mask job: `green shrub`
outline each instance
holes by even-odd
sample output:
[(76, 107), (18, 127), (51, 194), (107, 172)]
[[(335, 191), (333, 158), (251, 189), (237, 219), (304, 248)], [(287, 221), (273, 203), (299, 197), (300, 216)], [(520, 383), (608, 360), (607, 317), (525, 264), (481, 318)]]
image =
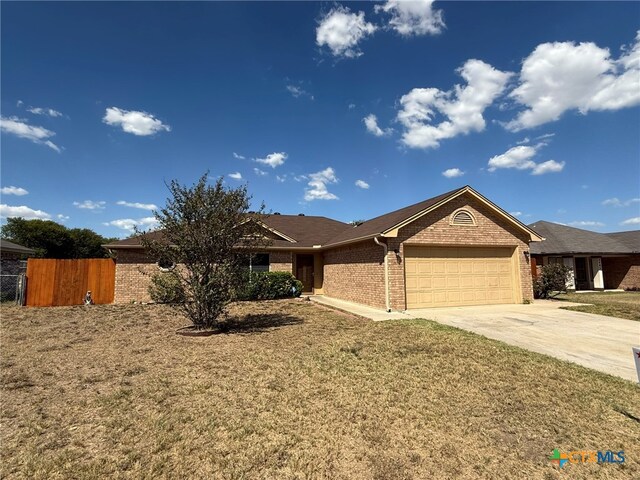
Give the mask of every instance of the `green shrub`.
[(541, 299), (551, 298), (561, 293), (565, 293), (567, 290), (567, 283), (570, 278), (572, 272), (570, 268), (562, 264), (549, 264), (542, 267), (540, 276), (534, 281), (534, 294), (535, 298), (543, 298)]
[(246, 280), (244, 285), (237, 293), (237, 300), (259, 300), (297, 297), (302, 293), (303, 284), (288, 272), (254, 272), (246, 275)]
[(148, 289), (152, 301), (159, 303), (175, 304), (184, 302), (185, 294), (180, 280), (174, 272), (164, 273), (154, 274), (151, 279), (151, 284)]

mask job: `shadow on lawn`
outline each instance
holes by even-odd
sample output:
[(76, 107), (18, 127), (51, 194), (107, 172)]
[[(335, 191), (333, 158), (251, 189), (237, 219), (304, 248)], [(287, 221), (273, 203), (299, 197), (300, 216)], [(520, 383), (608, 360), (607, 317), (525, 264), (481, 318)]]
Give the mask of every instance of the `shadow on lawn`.
[(248, 333), (260, 333), (277, 328), (294, 325), (303, 324), (302, 318), (290, 315), (276, 314), (254, 314), (252, 315), (246, 315), (238, 317), (230, 317), (221, 324), (219, 330), (221, 334)]

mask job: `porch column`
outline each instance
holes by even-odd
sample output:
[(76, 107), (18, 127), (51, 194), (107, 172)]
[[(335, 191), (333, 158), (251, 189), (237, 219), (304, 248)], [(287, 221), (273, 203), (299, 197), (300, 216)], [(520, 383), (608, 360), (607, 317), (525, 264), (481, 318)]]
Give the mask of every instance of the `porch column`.
[(602, 261), (600, 257), (592, 257), (591, 262), (593, 278), (593, 288), (597, 290), (604, 290), (604, 282), (602, 266)]
[(314, 253), (314, 287), (313, 292), (317, 295), (323, 295), (323, 269), (324, 265), (322, 253)]
[(571, 271), (569, 278), (567, 281), (567, 289), (571, 290), (575, 290), (576, 286), (575, 285), (575, 273), (574, 258), (572, 257), (563, 257), (563, 261), (564, 265), (568, 267)]

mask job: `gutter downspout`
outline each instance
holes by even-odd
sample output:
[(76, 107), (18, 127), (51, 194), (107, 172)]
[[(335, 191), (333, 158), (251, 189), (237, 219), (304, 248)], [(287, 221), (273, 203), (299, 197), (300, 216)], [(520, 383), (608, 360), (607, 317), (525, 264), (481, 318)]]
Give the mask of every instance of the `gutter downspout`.
[(373, 239), (375, 243), (383, 248), (384, 252), (384, 265), (385, 287), (385, 299), (386, 311), (389, 312), (391, 311), (390, 307), (389, 288), (389, 279), (388, 256), (388, 247), (386, 244), (379, 241), (378, 237), (374, 237)]

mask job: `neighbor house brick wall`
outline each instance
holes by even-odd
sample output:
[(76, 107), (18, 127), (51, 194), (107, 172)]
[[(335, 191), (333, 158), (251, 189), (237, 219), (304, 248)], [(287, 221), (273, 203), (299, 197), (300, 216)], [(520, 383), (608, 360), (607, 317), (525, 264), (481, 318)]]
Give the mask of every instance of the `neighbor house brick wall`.
[(147, 302), (151, 301), (148, 291), (152, 275), (160, 272), (156, 263), (142, 252), (134, 250), (117, 250), (116, 263), (115, 294), (113, 303)]
[(383, 249), (371, 240), (329, 250), (324, 252), (323, 289), (325, 295), (332, 297), (380, 308), (385, 308), (385, 296), (383, 254)]
[(640, 288), (640, 255), (637, 254), (624, 257), (603, 257), (602, 261), (605, 289), (636, 289)]
[[(406, 306), (403, 259), (405, 244), (412, 245), (472, 246), (513, 247), (517, 248), (516, 259), (520, 276), (521, 298), (516, 298), (517, 302), (533, 299), (531, 268), (524, 255), (524, 251), (529, 251), (528, 241), (529, 236), (503, 217), (468, 194), (464, 194), (401, 229), (397, 238), (388, 238), (389, 252), (389, 265), (391, 308), (397, 310), (405, 310)], [(477, 226), (460, 226), (450, 225), (450, 215), (459, 208), (464, 208), (474, 215)], [(399, 250), (399, 257), (394, 253), (394, 249)]]
[(292, 252), (284, 251), (274, 251), (269, 253), (270, 271), (276, 272), (277, 271), (281, 271), (293, 273), (293, 265)]

